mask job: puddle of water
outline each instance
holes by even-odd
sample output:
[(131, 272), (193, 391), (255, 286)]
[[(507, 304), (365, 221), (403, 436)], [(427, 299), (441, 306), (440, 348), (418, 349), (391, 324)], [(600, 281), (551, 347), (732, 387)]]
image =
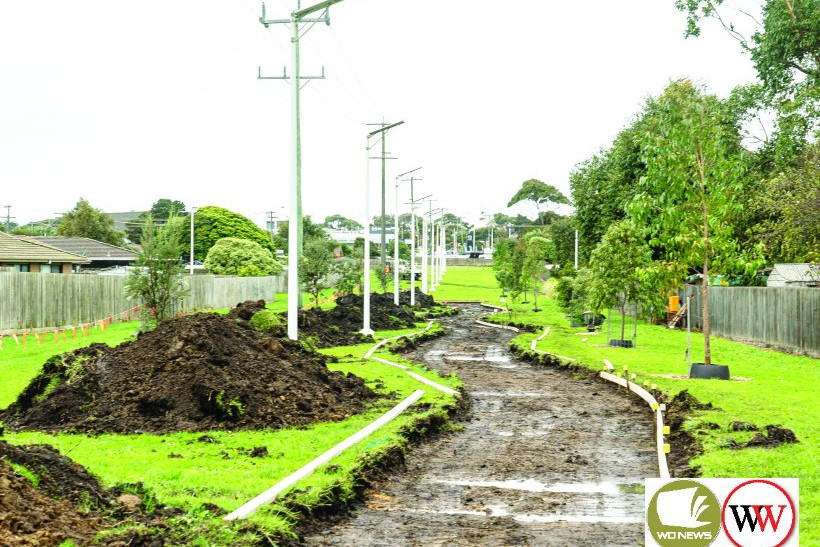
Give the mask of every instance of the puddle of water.
[(523, 479), (501, 481), (495, 480), (452, 480), (440, 479), (433, 482), (458, 486), (483, 487), (516, 490), (532, 492), (574, 493), (585, 494), (600, 494), (616, 496), (625, 492), (618, 484), (609, 482), (595, 483), (557, 483), (549, 485), (532, 479)]
[(501, 507), (495, 506), (488, 507), (490, 517), (510, 517), (519, 522), (543, 523), (564, 522), (589, 523), (644, 523), (644, 517), (602, 515), (578, 515), (556, 514), (547, 515), (525, 514), (518, 514), (512, 513)]
[(544, 393), (532, 392), (501, 392), (479, 391), (469, 393), (473, 396), (498, 397), (510, 397), (539, 398), (544, 397)]
[(510, 517), (519, 522), (536, 523), (570, 522), (577, 523), (644, 523), (644, 517), (599, 515), (577, 515), (557, 514), (545, 515), (512, 513), (499, 506), (490, 506), (484, 511), (453, 509), (408, 509), (407, 511), (413, 513), (449, 515), (458, 515), (488, 517)]

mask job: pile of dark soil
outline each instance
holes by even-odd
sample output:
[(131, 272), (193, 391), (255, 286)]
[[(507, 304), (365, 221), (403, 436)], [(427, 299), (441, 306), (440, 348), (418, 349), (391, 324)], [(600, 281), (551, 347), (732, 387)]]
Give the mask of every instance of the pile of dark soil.
[(144, 432), (195, 431), (213, 429), (259, 429), (301, 426), (316, 422), (341, 420), (352, 414), (363, 411), (368, 403), (377, 397), (359, 378), (327, 370), (327, 358), (290, 340), (277, 339), (262, 333), (243, 320), (211, 313), (201, 313), (165, 321), (157, 328), (115, 348), (97, 344), (48, 359), (41, 372), (10, 407), (0, 413), (0, 419), (11, 429), (129, 433)]
[[(80, 545), (88, 545), (99, 531), (127, 522), (139, 523), (155, 532), (159, 537), (129, 532), (108, 535), (102, 544), (109, 545), (143, 547), (162, 546), (166, 518), (180, 514), (180, 510), (169, 509), (157, 504), (151, 512), (147, 513), (141, 497), (133, 494), (123, 494), (121, 487), (107, 490), (86, 470), (47, 445), (14, 446), (0, 440), (0, 545), (29, 546), (56, 546), (69, 539)], [(140, 485), (131, 485), (134, 491), (144, 495)]]
[[(344, 295), (337, 298), (335, 308), (327, 310), (313, 308), (299, 311), (299, 329), (303, 336), (310, 338), (317, 347), (327, 347), (372, 342), (373, 338), (358, 334), (363, 326), (363, 309), (364, 299), (362, 295)], [(417, 320), (416, 316), (406, 308), (394, 305), (392, 293), (388, 294), (371, 293), (370, 305), (370, 325), (373, 330), (386, 330), (412, 328)], [(406, 294), (409, 304), (409, 290)]]
[(18, 474), (4, 461), (0, 458), (0, 545), (27, 547), (37, 547), (45, 545), (58, 545), (62, 542), (69, 539), (79, 543), (91, 538), (103, 525), (101, 521), (80, 513), (70, 502), (50, 497), (34, 486), (30, 480)]

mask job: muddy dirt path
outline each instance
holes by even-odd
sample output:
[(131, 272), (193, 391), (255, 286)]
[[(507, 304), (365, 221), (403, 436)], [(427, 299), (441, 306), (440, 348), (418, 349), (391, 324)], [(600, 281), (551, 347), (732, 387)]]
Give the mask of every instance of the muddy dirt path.
[(474, 321), (482, 312), (475, 308), (443, 321), (450, 334), (422, 346), (410, 357), (446, 373), (455, 372), (463, 379), (472, 407), (462, 423), (463, 431), (444, 435), (415, 448), (407, 458), (407, 468), (368, 492), (363, 506), (356, 509), (351, 517), (303, 540), (309, 546), (464, 546), (637, 545), (643, 543), (643, 478), (657, 476), (651, 413), (608, 386), (571, 377), (567, 373), (546, 368), (538, 368), (512, 357), (506, 346), (513, 334), (508, 331), (476, 325)]

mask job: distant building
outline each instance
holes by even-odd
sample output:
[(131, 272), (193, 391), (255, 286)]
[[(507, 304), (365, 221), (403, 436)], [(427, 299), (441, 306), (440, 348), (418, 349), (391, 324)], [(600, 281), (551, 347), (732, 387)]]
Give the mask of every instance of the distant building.
[(85, 257), (89, 261), (82, 266), (82, 270), (97, 270), (115, 267), (132, 265), (136, 260), (137, 256), (134, 252), (120, 247), (88, 238), (80, 237), (40, 236), (33, 236), (26, 239), (43, 243), (64, 251)]
[(83, 264), (87, 263), (87, 259), (80, 255), (62, 250), (41, 242), (15, 236), (0, 232), (0, 268), (14, 270), (20, 272), (43, 273), (73, 273)]
[(126, 231), (128, 228), (139, 227), (143, 226), (143, 221), (139, 219), (140, 215), (150, 213), (150, 211), (132, 211), (128, 212), (105, 213), (112, 218), (114, 223), (113, 228), (116, 231)]
[(768, 277), (767, 282), (768, 287), (788, 286), (789, 287), (820, 287), (820, 266), (807, 263), (785, 263), (775, 265)]

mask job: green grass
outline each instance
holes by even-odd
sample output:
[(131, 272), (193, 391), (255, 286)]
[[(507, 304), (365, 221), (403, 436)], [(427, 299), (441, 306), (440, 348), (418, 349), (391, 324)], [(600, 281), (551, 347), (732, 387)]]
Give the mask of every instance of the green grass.
[[(532, 304), (511, 303), (512, 313), (503, 312), (494, 318), (551, 327), (549, 335), (537, 344), (537, 349), (575, 358), (591, 369), (600, 370), (604, 359), (608, 359), (620, 370), (627, 364), (630, 373), (637, 373), (639, 381), (646, 380), (671, 396), (685, 389), (702, 402), (711, 402), (718, 409), (696, 412), (685, 425), (703, 442), (704, 453), (690, 463), (700, 467), (704, 477), (798, 477), (800, 482), (802, 540), (807, 544), (820, 542), (820, 476), (816, 462), (820, 455), (818, 448), (818, 401), (820, 397), (820, 365), (816, 359), (755, 347), (712, 336), (712, 362), (730, 365), (733, 381), (686, 379), (686, 332), (638, 321), (636, 349), (606, 347), (606, 324), (601, 334), (589, 336), (576, 334), (586, 329), (572, 327), (553, 299), (539, 298), (540, 312), (532, 312)], [(474, 267), (450, 267), (435, 295), (437, 299), (482, 300), (500, 305), (500, 293), (490, 269)], [(736, 420), (751, 422), (759, 426), (778, 424), (793, 430), (801, 442), (772, 449), (757, 448), (738, 451), (725, 447), (729, 437), (741, 442), (751, 438), (754, 432), (728, 432), (728, 424)], [(692, 353), (694, 361), (703, 361), (703, 337), (701, 333), (692, 333)], [(515, 343), (529, 349), (531, 341), (539, 335), (526, 333), (515, 338)], [(620, 338), (620, 316), (613, 317), (612, 338)], [(698, 423), (713, 422), (721, 427), (717, 430), (697, 429)], [(632, 318), (627, 318), (626, 339), (632, 338)]]
[[(295, 486), (287, 496), (298, 505), (313, 506), (327, 499), (332, 488), (340, 488), (343, 497), (352, 494), (354, 486), (350, 474), (362, 457), (371, 457), (402, 442), (398, 431), (415, 420), (434, 413), (444, 414), (443, 406), (452, 403), (452, 398), (422, 384), (395, 368), (362, 359), (372, 343), (321, 350), (327, 354), (336, 356), (340, 362), (328, 364), (330, 369), (359, 376), (385, 397), (366, 412), (335, 423), (323, 423), (301, 429), (231, 432), (219, 431), (157, 435), (103, 435), (93, 436), (73, 434), (7, 433), (4, 439), (16, 444), (47, 443), (86, 467), (107, 485), (142, 482), (159, 503), (184, 508), (188, 513), (179, 519), (175, 533), (189, 545), (237, 545), (252, 541), (253, 534), (242, 528), (242, 522), (222, 525), (219, 519), (203, 509), (202, 504), (213, 503), (230, 512), (368, 424), (415, 390), (424, 389), (426, 393), (421, 402), (431, 404), (428, 408), (405, 413)], [(0, 407), (9, 404), (50, 355), (80, 346), (79, 342), (71, 347), (61, 343), (52, 348), (32, 347), (9, 362), (4, 361), (4, 377), (13, 376), (16, 388), (4, 382)], [(294, 518), (282, 504), (271, 504), (250, 518), (266, 534), (289, 534)], [(113, 344), (128, 338), (136, 325), (115, 325), (83, 342), (102, 341)], [(461, 384), (455, 376), (443, 377), (418, 365), (412, 365), (415, 372), (455, 389)], [(254, 458), (247, 456), (250, 450), (261, 445), (268, 449), (268, 457)], [(377, 332), (377, 340), (417, 330)], [(217, 443), (197, 441), (204, 434), (210, 435)]]
[(113, 346), (133, 338), (139, 326), (139, 322), (125, 322), (121, 323), (113, 323), (102, 332), (96, 327), (92, 327), (88, 337), (83, 336), (78, 329), (76, 333), (76, 339), (72, 339), (71, 332), (67, 333), (67, 342), (61, 334), (56, 344), (52, 335), (48, 333), (42, 345), (38, 344), (32, 335), (28, 337), (25, 349), (23, 348), (21, 336), (18, 335), (19, 345), (15, 344), (12, 338), (4, 336), (0, 359), (0, 408), (8, 406), (39, 371), (44, 362), (51, 356), (78, 349), (96, 342), (106, 343)]

